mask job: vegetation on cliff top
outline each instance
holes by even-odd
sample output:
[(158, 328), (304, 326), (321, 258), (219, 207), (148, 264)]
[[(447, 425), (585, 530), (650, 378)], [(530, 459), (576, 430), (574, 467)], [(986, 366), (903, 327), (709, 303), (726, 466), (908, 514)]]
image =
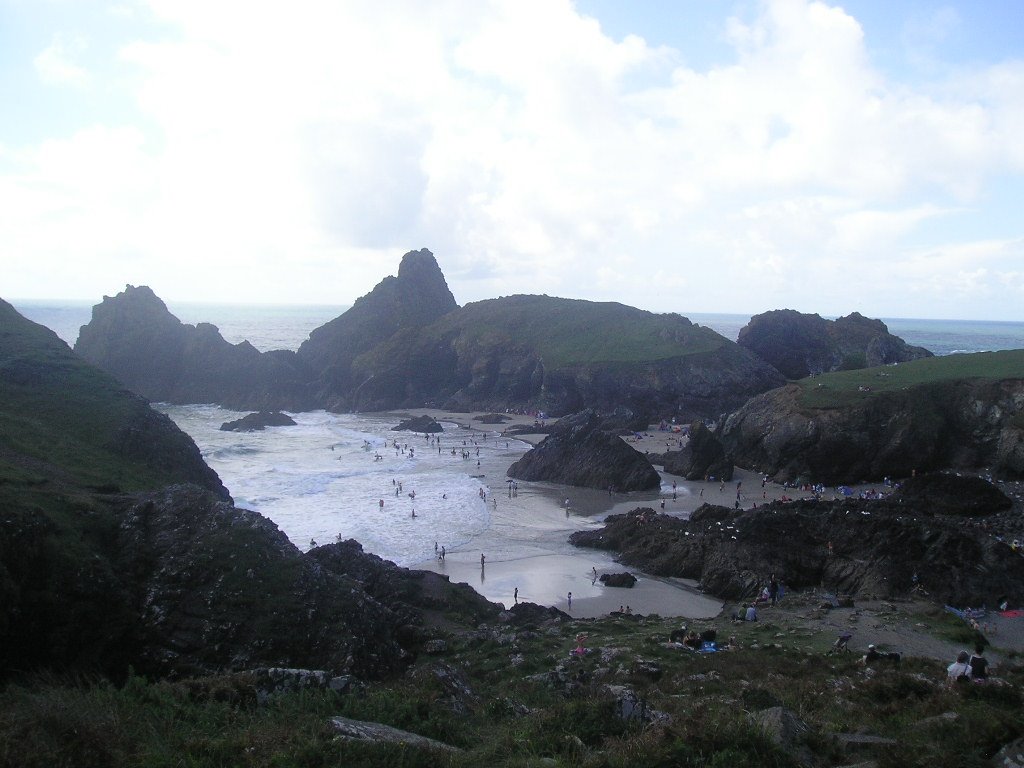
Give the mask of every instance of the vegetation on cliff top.
[(634, 363), (660, 360), (716, 351), (728, 344), (724, 338), (709, 329), (694, 325), (687, 319), (675, 314), (656, 314), (612, 302), (595, 302), (536, 295), (518, 295), (470, 303), (435, 322), (427, 331), (431, 337), (443, 338), (457, 331), (466, 344), (476, 347), (532, 347), (548, 368), (555, 369), (576, 365), (603, 363)]
[(921, 359), (895, 365), (830, 373), (800, 380), (797, 385), (801, 387), (800, 405), (809, 409), (835, 409), (868, 402), (873, 398), (919, 386), (975, 379), (993, 380), (1024, 379), (1024, 350), (1005, 351), (952, 355)]

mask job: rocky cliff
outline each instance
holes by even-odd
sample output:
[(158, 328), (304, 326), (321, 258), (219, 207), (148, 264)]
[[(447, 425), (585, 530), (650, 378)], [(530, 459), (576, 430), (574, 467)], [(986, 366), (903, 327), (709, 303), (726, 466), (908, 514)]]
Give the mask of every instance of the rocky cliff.
[(519, 480), (547, 481), (568, 485), (602, 489), (613, 488), (621, 492), (655, 489), (660, 486), (660, 477), (647, 458), (632, 448), (616, 435), (602, 430), (602, 418), (592, 410), (585, 411), (560, 419), (543, 441), (510, 466), (508, 476)]
[(1024, 592), (1024, 559), (985, 530), (987, 517), (998, 514), (1006, 505), (952, 516), (932, 515), (927, 506), (894, 498), (876, 501), (807, 502), (776, 503), (741, 512), (704, 504), (688, 521), (642, 509), (608, 518), (602, 530), (574, 532), (570, 541), (578, 546), (618, 551), (620, 561), (656, 575), (697, 579), (703, 589), (728, 601), (754, 597), (774, 574), (792, 589), (823, 587), (829, 591), (859, 596), (894, 597), (909, 593), (915, 573), (934, 599), (957, 605), (993, 605), (1009, 596), (1015, 599)]
[(144, 396), (168, 402), (214, 402), (241, 410), (271, 409), (298, 410), (318, 408), (367, 411), (432, 406), (455, 410), (540, 409), (559, 416), (591, 406), (609, 412), (622, 406), (643, 418), (714, 418), (741, 405), (748, 397), (784, 383), (783, 377), (755, 355), (678, 315), (658, 315), (613, 303), (599, 303), (538, 296), (511, 296), (457, 307), (433, 255), (426, 249), (405, 254), (396, 277), (388, 277), (342, 315), (314, 331), (297, 352), (260, 353), (248, 344), (229, 345), (212, 325), (183, 326), (147, 288), (131, 288), (95, 307), (92, 321), (83, 328), (75, 350)]
[(801, 478), (832, 484), (870, 481), (944, 468), (988, 469), (1002, 477), (1024, 477), (1024, 350), (926, 359), (891, 367), (823, 376), (780, 388), (751, 399), (722, 424), (719, 437), (736, 464), (758, 470), (780, 481), (794, 481)]
[(399, 334), (353, 361), (353, 368), (365, 384), (352, 395), (355, 408), (369, 410), (430, 405), (452, 410), (530, 408), (560, 415), (590, 407), (609, 413), (620, 406), (646, 417), (713, 418), (742, 404), (748, 397), (782, 383), (782, 377), (767, 364), (711, 330), (697, 326), (679, 315), (659, 315), (614, 303), (600, 303), (539, 296), (511, 296), (468, 304), (417, 331)]
[(39, 668), (98, 671), (121, 677), (130, 667), (153, 674), (189, 674), (257, 666), (313, 667), (375, 678), (402, 669), (425, 638), (426, 614), (443, 612), (445, 622), (476, 622), (500, 609), (442, 577), (410, 572), (366, 554), (353, 542), (320, 548), (315, 555), (300, 553), (272, 523), (255, 513), (235, 508), (216, 474), (203, 463), (196, 445), (166, 417), (151, 410), (142, 398), (125, 390), (110, 376), (84, 362), (50, 331), (28, 321), (0, 301), (0, 563), (0, 677)]
[(224, 340), (215, 326), (204, 322), (194, 326), (181, 323), (148, 286), (129, 286), (124, 291), (94, 307), (91, 321), (81, 329), (75, 348), (79, 355), (117, 378), (133, 391), (152, 401), (179, 403), (215, 402), (235, 410), (302, 410), (314, 407), (314, 401), (309, 394), (309, 373), (291, 351), (260, 352), (246, 341), (234, 345)]
[(401, 260), (397, 276), (388, 276), (368, 294), (358, 299), (348, 311), (312, 332), (298, 351), (298, 357), (314, 374), (313, 388), (318, 403), (330, 410), (342, 411), (358, 407), (358, 392), (365, 388), (377, 390), (377, 383), (367, 380), (375, 373), (353, 370), (353, 362), (362, 354), (403, 331), (414, 331), (455, 310), (458, 306), (432, 253), (426, 248), (406, 253)]
[(910, 345), (890, 333), (883, 321), (867, 318), (855, 312), (832, 321), (815, 314), (800, 313), (793, 310), (774, 310), (754, 316), (739, 332), (738, 344), (761, 357), (790, 379), (798, 379), (813, 374), (870, 367), (908, 361), (933, 356), (928, 350)]

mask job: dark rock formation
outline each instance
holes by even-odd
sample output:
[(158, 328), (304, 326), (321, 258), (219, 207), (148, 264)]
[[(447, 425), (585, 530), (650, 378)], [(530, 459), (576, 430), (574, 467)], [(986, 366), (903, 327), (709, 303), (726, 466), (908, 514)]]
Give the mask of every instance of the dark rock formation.
[(855, 312), (834, 321), (826, 320), (815, 314), (806, 314), (787, 309), (771, 311), (754, 316), (739, 332), (738, 344), (761, 357), (790, 379), (798, 379), (813, 374), (870, 367), (913, 360), (933, 355), (927, 349), (908, 345), (901, 339), (889, 333), (887, 326), (881, 321), (866, 318)]
[(591, 405), (608, 414), (622, 407), (623, 428), (640, 429), (659, 417), (714, 418), (741, 405), (748, 397), (784, 383), (783, 377), (759, 357), (678, 315), (658, 315), (617, 304), (568, 300), (542, 296), (511, 296), (458, 307), (432, 254), (426, 249), (405, 254), (396, 276), (384, 280), (346, 312), (313, 332), (299, 350), (261, 353), (247, 343), (229, 345), (212, 324), (182, 325), (147, 287), (131, 288), (95, 307), (92, 321), (83, 328), (75, 349), (148, 399), (172, 402), (214, 402), (237, 409), (372, 411), (441, 406), (459, 412), (513, 408), (562, 415)]
[(297, 411), (316, 407), (308, 393), (309, 374), (291, 351), (260, 352), (246, 341), (233, 345), (224, 340), (215, 326), (204, 322), (194, 326), (181, 323), (150, 288), (129, 286), (115, 297), (104, 297), (103, 302), (94, 307), (90, 323), (82, 327), (75, 348), (76, 352), (91, 363), (113, 375), (131, 390), (152, 401), (176, 403), (196, 403), (213, 402), (237, 410), (273, 408)]
[(934, 381), (879, 392), (840, 393), (825, 407), (807, 407), (807, 390), (795, 383), (754, 398), (727, 418), (718, 435), (737, 465), (755, 469), (783, 482), (805, 478), (832, 484), (880, 480), (886, 476), (896, 478), (943, 469), (990, 470), (1000, 477), (1024, 478), (1024, 352), (982, 353), (991, 360), (1002, 360), (1009, 369), (1020, 358), (1020, 375), (1015, 378), (982, 378), (969, 375), (977, 355), (958, 355), (934, 359), (963, 369), (962, 378)]
[(965, 476), (949, 473), (930, 473), (905, 479), (901, 484), (895, 498), (905, 505), (915, 509), (927, 509), (933, 514), (975, 517), (999, 513), (1011, 509), (1013, 501), (990, 482), (977, 476)]
[(439, 433), (444, 431), (442, 426), (432, 417), (427, 415), (406, 419), (400, 422), (397, 426), (393, 427), (393, 431), (412, 431), (418, 433)]
[(236, 420), (224, 423), (218, 428), (222, 431), (235, 431), (239, 432), (262, 431), (267, 427), (286, 426), (293, 426), (297, 423), (288, 415), (275, 411), (258, 411)]
[(688, 444), (678, 451), (668, 451), (661, 457), (665, 472), (681, 476), (689, 480), (702, 480), (707, 477), (713, 477), (719, 480), (727, 481), (732, 479), (734, 468), (732, 458), (726, 455), (723, 445), (702, 422), (696, 422), (690, 427)]
[(509, 477), (521, 480), (538, 480), (601, 489), (613, 487), (621, 491), (646, 490), (659, 487), (661, 478), (648, 460), (615, 435), (610, 435), (601, 429), (602, 418), (592, 410), (587, 410), (561, 419), (546, 438), (511, 466), (508, 471)]
[[(458, 306), (432, 253), (425, 249), (405, 253), (400, 264), (397, 277), (388, 276), (368, 294), (360, 298), (341, 316), (314, 330), (296, 353), (316, 376), (314, 387), (317, 402), (329, 410), (381, 410), (368, 403), (381, 399), (370, 394), (381, 390), (381, 384), (375, 380), (383, 371), (353, 366), (358, 358), (394, 336), (412, 332), (435, 321)], [(410, 380), (423, 379), (430, 381), (438, 368), (443, 369), (450, 363), (445, 356), (418, 371)], [(398, 405), (392, 398), (386, 408)]]
[(353, 394), (352, 407), (362, 410), (433, 406), (462, 411), (513, 408), (559, 415), (592, 407), (608, 414), (620, 407), (628, 408), (645, 427), (654, 417), (713, 418), (738, 406), (753, 394), (784, 383), (780, 374), (753, 354), (678, 315), (658, 315), (618, 304), (589, 302), (540, 296), (513, 296), (467, 304), (419, 330), (399, 333), (353, 362), (353, 377), (366, 384)]
[(610, 574), (602, 574), (598, 579), (606, 586), (620, 588), (631, 588), (636, 584), (637, 580), (635, 576), (628, 572)]
[(773, 574), (791, 588), (824, 587), (831, 591), (861, 596), (889, 597), (908, 594), (915, 572), (933, 598), (956, 605), (994, 604), (998, 597), (1024, 591), (1024, 559), (979, 526), (965, 523), (964, 517), (933, 516), (928, 509), (891, 499), (874, 501), (808, 502), (777, 503), (739, 512), (704, 504), (687, 521), (642, 509), (608, 518), (603, 529), (573, 533), (569, 540), (575, 545), (617, 551), (620, 561), (656, 575), (697, 579), (704, 590), (729, 601), (753, 597)]

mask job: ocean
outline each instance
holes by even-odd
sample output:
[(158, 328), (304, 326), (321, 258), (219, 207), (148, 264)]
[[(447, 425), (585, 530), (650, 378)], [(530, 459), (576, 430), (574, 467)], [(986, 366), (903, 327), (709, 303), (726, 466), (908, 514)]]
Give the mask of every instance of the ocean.
[[(566, 488), (549, 484), (524, 482), (513, 497), (504, 472), (530, 446), (479, 424), (468, 430), (464, 415), (440, 419), (445, 429), (438, 443), (410, 433), (392, 431), (402, 414), (333, 414), (322, 411), (293, 414), (298, 426), (249, 433), (221, 432), (220, 425), (245, 414), (206, 404), (179, 406), (155, 404), (195, 440), (208, 464), (217, 472), (239, 506), (259, 512), (272, 520), (301, 550), (339, 539), (355, 538), (370, 552), (403, 565), (438, 570), (456, 580), (466, 580), (488, 598), (511, 604), (515, 588), (522, 598), (567, 609), (566, 593), (572, 591), (574, 615), (598, 615), (614, 608), (616, 598), (591, 579), (592, 570), (622, 570), (608, 554), (576, 550), (566, 542), (570, 532), (597, 525), (606, 514), (657, 503), (672, 488), (610, 500), (603, 493), (571, 489), (572, 513), (565, 509)], [(232, 344), (247, 340), (260, 350), (296, 349), (313, 329), (341, 314), (345, 307), (168, 304), (169, 310), (185, 323), (212, 322)], [(1024, 323), (886, 319), (891, 332), (939, 354), (1024, 347)], [(715, 614), (719, 606), (680, 580), (646, 578), (630, 593), (634, 608), (693, 617)], [(91, 314), (91, 303), (60, 301), (12, 301), (27, 318), (49, 327), (71, 346)], [(749, 317), (745, 315), (693, 314), (689, 318), (734, 340)], [(674, 509), (683, 514), (700, 505), (696, 493), (681, 485)], [(443, 564), (436, 560), (435, 547), (444, 547), (449, 557)], [(487, 554), (487, 571), (476, 566), (483, 551)]]
[[(344, 312), (347, 306), (313, 305), (251, 305), (166, 302), (169, 310), (184, 323), (208, 322), (216, 325), (225, 339), (233, 344), (247, 340), (262, 352), (277, 349), (297, 349), (311, 331)], [(924, 347), (937, 355), (1024, 348), (1024, 322), (1000, 321), (882, 318), (892, 333), (912, 345)], [(11, 300), (12, 304), (26, 317), (55, 331), (60, 338), (73, 346), (81, 327), (90, 321), (93, 302), (62, 300)], [(735, 342), (741, 329), (750, 319), (751, 315), (716, 313), (684, 313), (692, 322), (712, 329)]]

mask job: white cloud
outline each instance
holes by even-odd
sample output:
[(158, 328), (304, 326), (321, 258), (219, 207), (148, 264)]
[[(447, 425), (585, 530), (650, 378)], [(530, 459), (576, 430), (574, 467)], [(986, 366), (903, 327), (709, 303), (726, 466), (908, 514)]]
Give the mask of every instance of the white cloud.
[[(710, 69), (686, 67), (686, 52), (652, 47), (636, 36), (614, 41), (566, 0), (361, 4), (303, 2), (281, 5), (150, 0), (150, 10), (170, 33), (122, 47), (119, 60), (134, 71), (144, 121), (134, 127), (98, 126), (19, 154), (17, 172), (0, 176), (0, 194), (21, 207), (19, 221), (0, 225), (4, 243), (17, 242), (26, 262), (59, 259), (62, 245), (101, 266), (112, 285), (162, 281), (173, 298), (349, 302), (394, 269), (402, 251), (425, 246), (435, 251), (460, 302), (521, 291), (609, 299), (666, 311), (756, 311), (784, 305), (832, 315), (861, 307), (846, 301), (869, 300), (879, 314), (916, 313), (899, 292), (878, 288), (884, 279), (912, 280), (922, 262), (920, 237), (936, 222), (967, 221), (997, 176), (1017, 184), (1024, 165), (1024, 64), (1004, 61), (917, 91), (874, 69), (861, 25), (839, 7), (803, 0), (765, 0), (752, 16), (721, 21), (735, 57)], [(956, 232), (943, 254), (966, 248), (966, 263), (929, 260), (940, 276), (919, 282), (923, 308), (930, 290), (950, 297), (950, 285), (969, 283), (989, 299), (978, 310), (1012, 312), (998, 294), (1014, 284), (993, 250), (966, 244), (990, 240), (983, 232)], [(54, 40), (52, 60), (70, 62), (75, 51)]]
[(39, 78), (45, 83), (53, 85), (65, 85), (79, 87), (87, 86), (91, 80), (89, 72), (83, 67), (75, 63), (74, 59), (86, 50), (85, 38), (58, 33), (53, 36), (51, 43), (34, 58), (33, 63)]

